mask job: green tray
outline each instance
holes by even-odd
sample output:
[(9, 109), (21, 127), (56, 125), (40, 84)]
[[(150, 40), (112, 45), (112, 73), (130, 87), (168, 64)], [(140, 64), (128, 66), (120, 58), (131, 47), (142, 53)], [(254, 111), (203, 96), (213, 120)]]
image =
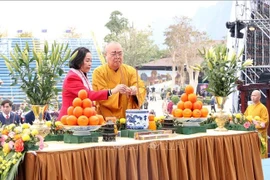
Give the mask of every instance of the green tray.
[(176, 133), (181, 134), (193, 134), (197, 133), (206, 132), (206, 127), (204, 126), (190, 126), (186, 127), (188, 126), (184, 127), (180, 126), (175, 126), (177, 127), (176, 132)]
[(212, 123), (208, 124), (206, 124), (202, 125), (207, 128), (205, 129), (215, 129), (217, 127), (216, 123)]
[(134, 133), (139, 132), (146, 132), (150, 130), (132, 130), (128, 129), (126, 130), (121, 130), (121, 137), (125, 137), (134, 138)]
[(77, 136), (70, 134), (64, 134), (64, 143), (78, 143), (76, 144), (82, 143), (97, 142), (98, 142), (98, 139), (99, 133), (91, 133), (91, 135)]
[(53, 134), (49, 134), (45, 137), (44, 141), (63, 141), (64, 137), (64, 135), (62, 134), (57, 135)]
[(226, 128), (229, 130), (242, 131), (255, 131), (256, 129), (254, 125), (252, 125), (248, 128), (246, 129), (243, 125), (239, 124), (230, 124), (225, 127)]

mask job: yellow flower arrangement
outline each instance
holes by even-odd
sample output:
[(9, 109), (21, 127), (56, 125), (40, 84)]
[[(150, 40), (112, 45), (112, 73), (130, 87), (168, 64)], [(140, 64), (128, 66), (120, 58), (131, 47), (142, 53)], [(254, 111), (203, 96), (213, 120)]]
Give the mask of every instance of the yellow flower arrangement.
[[(35, 150), (42, 149), (43, 147), (43, 139), (42, 137), (38, 135), (38, 131), (35, 129), (31, 130), (29, 124), (22, 124), (21, 126), (17, 126), (14, 124), (9, 124), (11, 125), (4, 126), (1, 128), (0, 133), (0, 144), (1, 142), (0, 149), (0, 179), (15, 179), (18, 169), (20, 163), (23, 159), (25, 154), (28, 150)], [(35, 145), (39, 142), (39, 146)]]
[[(230, 116), (230, 120), (228, 129), (229, 128), (235, 126), (238, 127), (238, 130), (244, 130), (244, 128), (247, 130), (254, 131), (255, 129), (255, 125), (251, 118), (250, 117), (243, 115), (245, 114), (239, 113), (234, 113), (233, 115), (233, 112)], [(235, 130), (235, 127), (231, 130)]]
[(46, 121), (46, 126), (50, 128), (50, 134), (53, 135), (64, 134), (64, 125), (60, 122), (62, 121), (57, 121), (57, 120), (53, 118), (51, 121)]
[(117, 119), (116, 121), (116, 125), (117, 129), (116, 127), (117, 130), (122, 130), (126, 129), (126, 119), (124, 118), (119, 118), (121, 119)]

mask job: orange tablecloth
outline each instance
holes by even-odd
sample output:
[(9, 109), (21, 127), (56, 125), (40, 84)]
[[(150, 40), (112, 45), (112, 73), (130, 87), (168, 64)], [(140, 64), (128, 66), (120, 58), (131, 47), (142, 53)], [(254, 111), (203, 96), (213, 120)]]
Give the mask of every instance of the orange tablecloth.
[(36, 180), (38, 179), (43, 180), (47, 179), (50, 180), (103, 180), (158, 180), (183, 180), (188, 179), (193, 180), (224, 179), (237, 180), (235, 179), (252, 180), (263, 180), (262, 166), (260, 156), (260, 149), (258, 136), (256, 132), (245, 133), (226, 135), (212, 135), (208, 136), (202, 135), (192, 138), (176, 138), (143, 142), (138, 141), (134, 144), (109, 146), (105, 145), (81, 148), (74, 150), (54, 151), (31, 153), (27, 153), (25, 160), (20, 169), (17, 179)]

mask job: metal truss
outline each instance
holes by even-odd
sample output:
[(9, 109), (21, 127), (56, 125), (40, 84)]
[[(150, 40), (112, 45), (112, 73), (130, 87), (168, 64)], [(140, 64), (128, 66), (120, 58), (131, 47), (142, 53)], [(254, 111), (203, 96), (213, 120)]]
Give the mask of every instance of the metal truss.
[[(270, 17), (269, 19), (270, 13), (270, 2), (265, 0), (249, 0), (250, 6), (241, 9), (244, 11), (246, 17), (250, 17), (250, 20), (248, 20), (248, 25), (246, 29), (246, 35), (244, 38), (245, 45), (244, 46), (245, 50), (243, 58), (243, 62), (247, 59), (253, 59), (253, 66), (249, 67), (242, 71), (242, 79), (244, 82), (244, 84), (249, 84), (258, 83), (260, 76), (263, 72), (270, 72)], [(249, 30), (249, 26), (254, 26), (256, 30), (252, 31)]]

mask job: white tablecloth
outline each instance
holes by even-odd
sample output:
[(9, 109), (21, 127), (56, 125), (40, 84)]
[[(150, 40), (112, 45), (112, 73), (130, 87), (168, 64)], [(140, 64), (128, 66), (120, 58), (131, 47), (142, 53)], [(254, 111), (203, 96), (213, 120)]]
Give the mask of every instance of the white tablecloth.
[[(104, 142), (102, 141), (102, 137), (99, 137), (99, 139), (98, 143), (91, 143), (73, 144), (65, 143), (62, 141), (58, 142), (54, 141), (47, 142), (45, 143), (49, 146), (47, 147), (46, 147), (42, 150), (36, 152), (51, 152), (60, 151), (73, 150), (91, 147), (104, 146), (115, 146), (118, 148), (122, 146), (136, 144), (154, 141), (163, 140), (169, 140), (184, 139), (200, 137), (207, 136), (222, 136), (239, 134), (248, 133), (248, 131), (234, 131), (230, 130), (225, 132), (218, 132), (211, 129), (206, 131), (208, 132), (204, 133), (198, 133), (189, 135), (179, 134), (174, 134), (169, 138), (158, 139), (150, 140), (135, 140), (132, 138), (117, 137), (115, 142)], [(30, 153), (36, 153), (31, 151)]]

